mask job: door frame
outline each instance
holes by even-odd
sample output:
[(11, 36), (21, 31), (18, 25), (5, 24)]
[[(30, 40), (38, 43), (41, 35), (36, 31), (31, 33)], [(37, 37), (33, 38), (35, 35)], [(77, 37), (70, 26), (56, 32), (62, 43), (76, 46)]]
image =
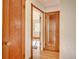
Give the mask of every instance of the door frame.
[[(33, 3), (31, 3), (31, 56), (30, 59), (33, 59), (33, 51), (32, 51), (32, 39), (33, 39), (33, 25), (32, 24), (33, 24), (33, 8), (35, 8), (40, 11), (41, 13), (43, 13), (44, 16), (44, 11), (41, 10), (42, 10), (35, 6)], [(40, 24), (40, 29), (41, 29), (41, 24)], [(41, 33), (40, 33), (40, 38), (41, 38)], [(41, 46), (41, 43), (40, 43), (40, 46)], [(40, 47), (40, 49), (42, 48)], [(41, 22), (40, 22), (41, 23)]]
[[(2, 59), (4, 59), (3, 57), (4, 57), (4, 51), (3, 51), (4, 49), (3, 49), (3, 45), (5, 42), (3, 41), (4, 39), (9, 39), (9, 18), (10, 16), (8, 15), (10, 10), (9, 7), (10, 6), (9, 2), (10, 3), (10, 0), (7, 0), (7, 1), (6, 0), (2, 0)], [(22, 46), (21, 52), (23, 53), (21, 54), (23, 56), (22, 59), (25, 59), (25, 2), (26, 0), (21, 0), (22, 2), (21, 2), (21, 15), (22, 15), (22, 25), (21, 26), (22, 28), (21, 28), (21, 35), (22, 35), (21, 40), (22, 40), (22, 45), (21, 46)], [(6, 22), (6, 18), (8, 21)], [(6, 5), (7, 5), (7, 8), (6, 8)], [(9, 3), (6, 2), (8, 1)], [(6, 28), (8, 29), (6, 30)], [(10, 21), (12, 21), (10, 20)], [(5, 26), (5, 25), (7, 25)], [(4, 35), (6, 35), (4, 36)], [(7, 27), (6, 26), (7, 26)], [(8, 34), (8, 35), (7, 35)], [(8, 36), (8, 37), (7, 37)]]
[[(53, 14), (58, 13), (58, 25), (59, 23), (58, 30), (59, 32), (58, 32), (59, 44), (59, 50), (54, 52), (60, 52), (60, 15), (60, 11), (52, 11), (50, 12), (45, 12), (45, 17), (46, 19), (46, 14), (50, 14), (49, 15)], [(45, 39), (46, 37), (46, 20), (45, 22)], [(46, 50), (52, 51), (53, 50), (46, 49), (46, 47), (43, 49)], [(45, 42), (45, 47), (46, 45), (46, 40)]]

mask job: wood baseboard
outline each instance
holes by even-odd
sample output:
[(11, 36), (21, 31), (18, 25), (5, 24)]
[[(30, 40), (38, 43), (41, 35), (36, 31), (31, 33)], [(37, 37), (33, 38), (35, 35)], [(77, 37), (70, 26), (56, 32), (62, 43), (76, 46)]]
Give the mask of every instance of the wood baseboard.
[(31, 57), (28, 59), (33, 59)]
[(29, 59), (33, 59), (32, 55), (30, 58), (29, 56)]
[(59, 50), (52, 50), (44, 48), (42, 49), (45, 50), (46, 50), (54, 52), (59, 52)]

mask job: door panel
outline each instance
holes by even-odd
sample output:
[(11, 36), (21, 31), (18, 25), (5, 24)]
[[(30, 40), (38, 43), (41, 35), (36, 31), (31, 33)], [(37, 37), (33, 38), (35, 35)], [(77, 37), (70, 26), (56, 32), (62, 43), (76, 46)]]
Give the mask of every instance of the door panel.
[[(9, 15), (10, 13), (9, 25), (10, 29), (9, 27), (10, 34), (9, 32), (10, 36), (10, 40), (8, 41), (11, 41), (11, 46), (9, 48), (10, 51), (13, 51), (8, 53), (10, 53), (10, 59), (22, 59), (22, 51), (21, 53), (22, 49), (21, 51), (22, 46), (21, 48), (22, 43), (21, 40), (22, 42), (21, 38), (22, 40), (21, 35), (21, 27), (22, 29), (21, 24), (21, 18), (22, 20), (21, 13), (21, 0), (10, 0), (10, 6), (9, 10), (10, 8)], [(14, 1), (14, 2), (13, 3), (13, 1)]]
[(54, 51), (59, 51), (59, 12), (49, 12), (51, 13), (46, 13), (45, 15), (46, 23), (45, 21), (46, 25), (46, 33), (45, 31), (46, 35), (45, 33), (46, 38), (45, 43), (46, 44), (45, 47), (46, 49)]
[(2, 34), (3, 32), (2, 46), (2, 51), (3, 49), (2, 54), (2, 58), (5, 59), (24, 59), (24, 54), (25, 54), (24, 49), (24, 45), (25, 33), (24, 35), (25, 30), (23, 29), (25, 29), (24, 24), (25, 26), (24, 19), (25, 21), (24, 16), (24, 8), (25, 10), (24, 5), (25, 5), (24, 2), (25, 4), (24, 0), (3, 0), (3, 30)]

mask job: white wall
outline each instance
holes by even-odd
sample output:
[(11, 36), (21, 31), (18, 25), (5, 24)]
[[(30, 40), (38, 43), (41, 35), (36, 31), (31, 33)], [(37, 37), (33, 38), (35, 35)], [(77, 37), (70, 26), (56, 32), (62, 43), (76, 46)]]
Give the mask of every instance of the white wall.
[(31, 2), (32, 3), (37, 7), (39, 8), (43, 11), (47, 10), (39, 3), (35, 0), (30, 0)]
[(25, 22), (26, 20), (25, 27), (26, 25), (25, 32), (26, 32), (25, 35), (26, 38), (25, 43), (25, 59), (29, 59), (31, 50), (31, 7), (30, 2), (31, 4), (30, 0), (26, 0), (26, 6), (25, 15), (26, 13), (25, 17), (26, 15), (25, 20), (26, 18)]
[(57, 5), (53, 6), (46, 8), (45, 12), (47, 12), (58, 11), (60, 10), (60, 5)]
[(44, 14), (42, 12), (41, 15), (41, 51), (43, 51), (44, 43), (43, 44), (44, 40), (44, 23), (43, 25), (44, 21), (44, 17), (43, 19)]
[(75, 8), (76, 10), (75, 5), (76, 5), (75, 2), (77, 0), (61, 0), (61, 14), (60, 18), (61, 16), (60, 23), (60, 59), (76, 59), (76, 11)]

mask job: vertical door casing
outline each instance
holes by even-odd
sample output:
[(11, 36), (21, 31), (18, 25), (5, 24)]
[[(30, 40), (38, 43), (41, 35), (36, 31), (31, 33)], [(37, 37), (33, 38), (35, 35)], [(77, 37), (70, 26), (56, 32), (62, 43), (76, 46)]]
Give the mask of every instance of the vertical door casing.
[(25, 15), (24, 17), (25, 13), (24, 14), (25, 8), (24, 7), (25, 3), (24, 5), (25, 1), (23, 0), (3, 0), (3, 33), (2, 31), (3, 36), (1, 37), (3, 37), (2, 42), (2, 59), (24, 59), (25, 51), (24, 53), (25, 49), (24, 51), (25, 47), (24, 49), (25, 45), (24, 47), (25, 43), (24, 45), (25, 33), (25, 24), (24, 19), (25, 21)]
[[(59, 11), (55, 11), (57, 12), (51, 12), (45, 13), (45, 26), (46, 24), (45, 29), (45, 48), (49, 50), (55, 51), (59, 51)], [(55, 26), (56, 26), (54, 31), (53, 24), (54, 20), (55, 22)], [(55, 33), (55, 34), (54, 35), (54, 33)]]

